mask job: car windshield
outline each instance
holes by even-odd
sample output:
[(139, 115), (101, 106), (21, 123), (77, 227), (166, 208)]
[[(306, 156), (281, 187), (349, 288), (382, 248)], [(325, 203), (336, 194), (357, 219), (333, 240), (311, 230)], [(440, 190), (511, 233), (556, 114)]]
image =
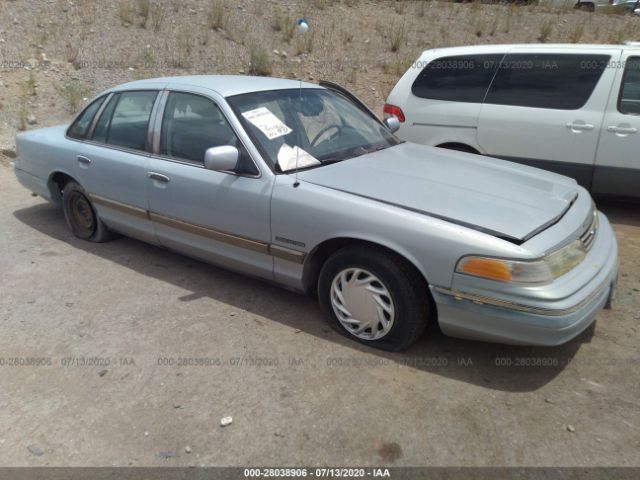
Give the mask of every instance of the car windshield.
[(258, 92), (238, 95), (226, 98), (229, 103), (266, 160), (270, 162), (277, 172), (286, 172), (340, 161), (389, 147), (399, 143), (392, 133), (368, 114), (340, 95), (324, 89), (311, 89), (307, 88)]

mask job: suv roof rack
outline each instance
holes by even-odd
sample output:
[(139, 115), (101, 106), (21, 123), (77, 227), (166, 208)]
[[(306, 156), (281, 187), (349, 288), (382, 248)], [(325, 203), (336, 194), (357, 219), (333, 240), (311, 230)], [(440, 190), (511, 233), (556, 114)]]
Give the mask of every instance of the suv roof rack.
[(626, 40), (628, 41), (624, 41), (624, 45), (629, 46), (640, 46), (640, 41), (634, 41)]

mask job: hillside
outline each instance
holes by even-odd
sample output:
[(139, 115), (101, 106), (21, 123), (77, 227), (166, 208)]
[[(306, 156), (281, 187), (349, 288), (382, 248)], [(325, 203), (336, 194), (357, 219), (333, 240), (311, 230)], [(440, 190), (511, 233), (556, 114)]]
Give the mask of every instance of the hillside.
[[(536, 6), (512, 6), (469, 3), (389, 1), (385, 2), (313, 0), (304, 2), (193, 0), (117, 0), (109, 3), (87, 0), (4, 0), (0, 5), (0, 149), (13, 150), (15, 132), (68, 121), (88, 97), (110, 86), (134, 79), (166, 75), (228, 73), (255, 73), (312, 80), (329, 79), (344, 84), (379, 112), (392, 85), (423, 49), (457, 45), (487, 43), (546, 42), (619, 43), (632, 37), (640, 24), (638, 18)], [(295, 18), (305, 17), (312, 27), (305, 35), (294, 29)]]

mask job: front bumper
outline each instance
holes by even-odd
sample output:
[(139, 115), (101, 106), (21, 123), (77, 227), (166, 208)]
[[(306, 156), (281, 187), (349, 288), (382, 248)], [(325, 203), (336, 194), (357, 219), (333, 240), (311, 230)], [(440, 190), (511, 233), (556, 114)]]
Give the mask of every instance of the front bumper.
[(566, 343), (588, 328), (595, 320), (599, 312), (607, 305), (613, 294), (617, 278), (619, 265), (616, 240), (606, 216), (600, 213), (600, 225), (597, 237), (585, 260), (572, 272), (552, 283), (541, 287), (529, 288), (520, 293), (513, 291), (500, 295), (479, 291), (465, 291), (429, 286), (437, 307), (439, 324), (445, 334), (455, 337), (511, 344), (550, 346)]

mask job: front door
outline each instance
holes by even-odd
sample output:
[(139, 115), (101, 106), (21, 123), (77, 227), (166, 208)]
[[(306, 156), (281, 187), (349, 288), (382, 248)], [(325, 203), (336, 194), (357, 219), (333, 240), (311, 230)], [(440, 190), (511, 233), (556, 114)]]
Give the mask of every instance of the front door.
[[(161, 244), (169, 248), (189, 254), (226, 267), (269, 279), (273, 279), (273, 257), (269, 254), (270, 232), (270, 198), (273, 176), (261, 175), (219, 107), (205, 95), (173, 91), (169, 92), (161, 121), (158, 153), (150, 159), (147, 174), (150, 216)], [(238, 168), (232, 172), (213, 171), (204, 168), (204, 153), (209, 147), (232, 145), (240, 150)]]

